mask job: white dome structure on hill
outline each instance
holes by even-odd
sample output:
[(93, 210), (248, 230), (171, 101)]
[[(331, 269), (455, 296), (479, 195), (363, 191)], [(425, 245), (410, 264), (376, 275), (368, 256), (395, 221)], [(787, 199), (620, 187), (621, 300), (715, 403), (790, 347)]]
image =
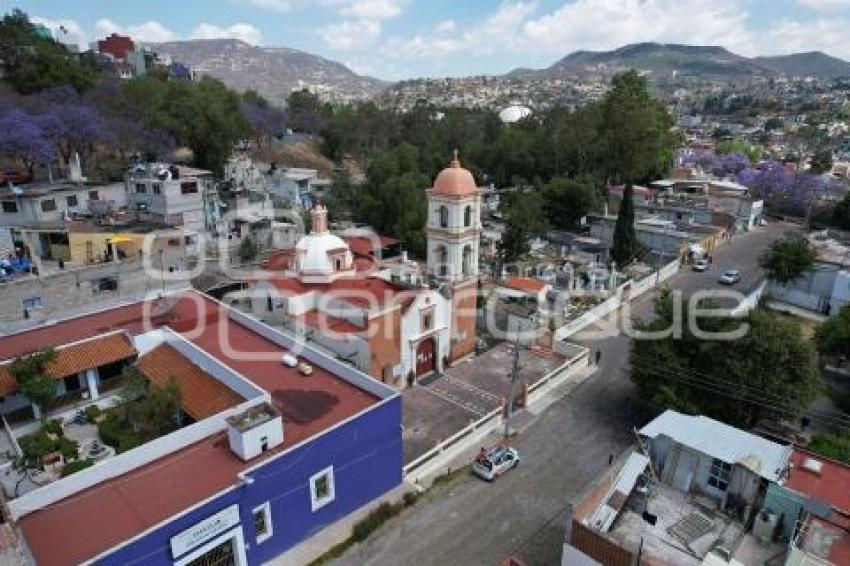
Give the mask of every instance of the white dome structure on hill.
[(312, 229), (311, 233), (301, 238), (295, 247), (296, 268), (302, 281), (309, 282), (330, 282), (342, 276), (349, 276), (354, 273), (353, 256), (347, 243), (339, 237), (330, 233), (327, 228), (327, 210), (323, 205), (318, 205), (311, 211), (312, 221)]
[(515, 104), (512, 104), (502, 110), (499, 114), (500, 120), (504, 123), (514, 123), (532, 114), (532, 111), (528, 107)]

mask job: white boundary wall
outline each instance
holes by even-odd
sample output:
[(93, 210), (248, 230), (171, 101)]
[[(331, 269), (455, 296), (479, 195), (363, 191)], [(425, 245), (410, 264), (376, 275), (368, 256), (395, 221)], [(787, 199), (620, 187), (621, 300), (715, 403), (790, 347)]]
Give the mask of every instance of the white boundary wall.
[[(624, 300), (631, 301), (647, 291), (657, 287), (662, 283), (677, 273), (679, 268), (679, 262), (678, 258), (656, 272), (639, 281), (630, 280), (620, 285), (613, 296), (556, 330), (554, 337), (555, 342), (562, 342), (574, 334), (595, 323), (619, 308)], [(629, 287), (627, 297), (624, 297), (624, 290)]]

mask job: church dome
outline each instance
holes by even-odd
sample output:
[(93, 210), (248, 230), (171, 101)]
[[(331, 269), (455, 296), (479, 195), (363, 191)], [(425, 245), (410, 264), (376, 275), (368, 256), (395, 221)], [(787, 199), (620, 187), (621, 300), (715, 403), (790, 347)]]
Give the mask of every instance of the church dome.
[(439, 194), (461, 196), (475, 194), (478, 190), (472, 174), (466, 169), (461, 167), (456, 150), (454, 156), (449, 166), (441, 171), (436, 178), (433, 187), (433, 192)]
[(333, 279), (337, 276), (353, 269), (353, 257), (348, 244), (341, 238), (327, 231), (327, 210), (323, 205), (318, 205), (311, 211), (312, 221), (312, 229), (311, 233), (302, 237), (295, 245), (296, 269), (302, 280), (308, 280), (316, 282)]

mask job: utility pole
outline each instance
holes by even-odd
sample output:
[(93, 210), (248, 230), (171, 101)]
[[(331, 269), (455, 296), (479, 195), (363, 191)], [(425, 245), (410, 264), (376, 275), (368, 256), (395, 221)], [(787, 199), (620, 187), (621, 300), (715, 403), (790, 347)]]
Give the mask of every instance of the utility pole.
[(506, 407), (506, 412), (504, 433), (504, 437), (507, 438), (510, 436), (510, 422), (512, 417), (514, 400), (516, 392), (516, 385), (518, 381), (519, 367), (519, 356), (520, 346), (518, 333), (514, 346), (512, 367), (511, 374), (510, 392)]

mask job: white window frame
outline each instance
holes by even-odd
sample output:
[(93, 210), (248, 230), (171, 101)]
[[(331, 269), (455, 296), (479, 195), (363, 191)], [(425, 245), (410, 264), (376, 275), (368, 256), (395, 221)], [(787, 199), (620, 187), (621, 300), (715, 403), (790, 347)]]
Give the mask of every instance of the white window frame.
[(174, 561), (174, 566), (185, 566), (192, 561), (229, 539), (233, 539), (234, 549), (234, 555), (236, 562), (236, 566), (247, 566), (244, 538), (241, 526), (237, 527), (219, 536), (186, 554), (183, 558)]
[[(707, 482), (709, 486), (722, 492), (727, 491), (732, 478), (733, 466), (730, 464), (718, 458), (713, 458), (709, 471), (709, 476)], [(721, 484), (726, 484), (722, 488)]]
[[(252, 525), (255, 529), (254, 531), (256, 544), (260, 544), (271, 538), (273, 535), (273, 526), (270, 506), (270, 502), (265, 502), (265, 503), (257, 507), (252, 510)], [(266, 526), (266, 533), (262, 534), (258, 534), (256, 530), (254, 516), (259, 512), (264, 514)]]
[[(310, 477), (309, 483), (312, 511), (314, 512), (333, 502), (335, 498), (335, 482), (333, 464), (318, 472)], [(316, 490), (316, 483), (320, 478), (328, 476), (328, 495), (319, 500)]]

